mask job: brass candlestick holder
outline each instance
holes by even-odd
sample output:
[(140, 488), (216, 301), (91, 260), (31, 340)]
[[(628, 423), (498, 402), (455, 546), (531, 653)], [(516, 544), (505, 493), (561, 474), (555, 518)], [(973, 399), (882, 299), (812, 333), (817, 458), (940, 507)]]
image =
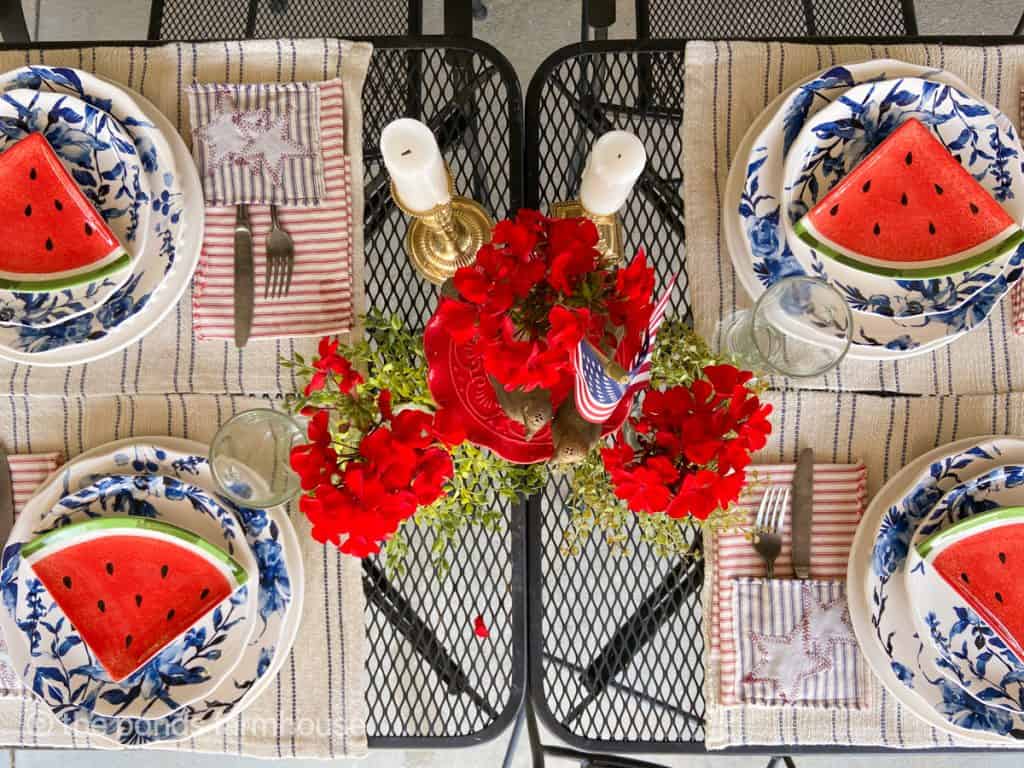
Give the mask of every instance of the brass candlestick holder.
[(552, 217), (559, 218), (586, 217), (592, 220), (596, 226), (599, 234), (597, 248), (602, 254), (607, 265), (612, 265), (623, 260), (624, 250), (621, 220), (617, 213), (609, 214), (597, 214), (587, 211), (579, 200), (554, 202), (551, 207)]
[(448, 170), (448, 186), (451, 197), (450, 202), (438, 205), (427, 211), (414, 211), (404, 205), (392, 182), (391, 195), (397, 206), (412, 219), (405, 238), (405, 249), (415, 269), (428, 281), (439, 285), (452, 276), (459, 268), (472, 263), (480, 246), (489, 241), (494, 222), (480, 204), (471, 199), (455, 195), (452, 175)]

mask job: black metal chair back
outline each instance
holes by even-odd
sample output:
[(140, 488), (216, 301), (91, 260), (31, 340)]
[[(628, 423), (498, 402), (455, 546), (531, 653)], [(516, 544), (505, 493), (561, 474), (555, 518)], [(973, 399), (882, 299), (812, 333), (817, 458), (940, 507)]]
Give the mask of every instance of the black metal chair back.
[(422, 31), (422, 1), (417, 0), (153, 0), (148, 36), (150, 40), (167, 39), (233, 39), (299, 37), (351, 37), (419, 35)]
[(668, 38), (711, 39), (757, 37), (792, 38), (816, 36), (842, 37), (861, 36), (895, 36), (917, 34), (913, 0), (754, 0), (739, 3), (726, 0), (636, 0), (637, 38)]

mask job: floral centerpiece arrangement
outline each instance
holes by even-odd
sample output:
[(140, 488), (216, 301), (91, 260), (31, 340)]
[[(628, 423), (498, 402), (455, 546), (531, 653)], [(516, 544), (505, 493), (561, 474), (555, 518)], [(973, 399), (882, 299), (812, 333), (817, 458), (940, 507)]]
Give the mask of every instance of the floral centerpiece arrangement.
[(728, 511), (743, 489), (751, 453), (766, 445), (771, 407), (760, 402), (752, 375), (720, 360), (683, 323), (667, 319), (656, 340), (647, 391), (626, 403), (634, 415), (605, 425), (587, 423), (578, 415), (573, 394), (577, 374), (573, 352), (582, 340), (590, 341), (613, 376), (641, 348), (653, 309), (654, 273), (642, 252), (626, 267), (617, 269), (601, 261), (595, 226), (587, 219), (550, 219), (532, 211), (521, 211), (514, 221), (501, 221), (471, 267), (460, 269), (443, 291), (433, 322), (453, 347), (477, 360), (484, 387), (518, 429), (520, 441), (551, 441), (549, 458), (530, 464), (515, 463), (478, 435), (468, 440), (464, 414), (435, 401), (422, 334), (409, 331), (400, 320), (369, 313), (363, 340), (349, 345), (324, 337), (313, 361), (298, 356), (284, 363), (307, 383), (292, 405), (308, 419), (308, 442), (293, 449), (291, 461), (305, 491), (298, 505), (312, 525), (312, 536), (360, 558), (383, 550), (389, 567), (402, 568), (410, 524), (430, 528), (435, 565), (448, 568), (448, 548), (467, 526), (498, 527), (505, 518), (504, 505), (541, 491), (552, 475), (568, 478), (571, 515), (564, 550), (571, 554), (594, 529), (601, 529), (612, 547), (621, 545), (628, 521), (636, 516), (643, 538), (665, 555), (689, 550), (697, 525), (731, 525), (737, 521)]

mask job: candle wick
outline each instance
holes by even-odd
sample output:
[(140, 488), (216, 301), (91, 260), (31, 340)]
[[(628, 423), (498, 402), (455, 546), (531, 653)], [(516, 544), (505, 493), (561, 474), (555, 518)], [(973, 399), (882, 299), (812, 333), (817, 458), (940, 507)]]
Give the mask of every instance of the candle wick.
[(401, 154), (402, 157), (412, 154), (412, 150), (410, 149), (405, 149)]

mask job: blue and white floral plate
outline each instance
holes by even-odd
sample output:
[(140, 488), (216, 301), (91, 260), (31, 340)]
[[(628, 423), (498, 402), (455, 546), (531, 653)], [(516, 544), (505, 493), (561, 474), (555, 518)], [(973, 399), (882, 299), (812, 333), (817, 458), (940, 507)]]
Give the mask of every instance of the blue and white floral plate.
[[(93, 477), (116, 474), (159, 474), (175, 477), (207, 491), (236, 516), (258, 564), (259, 578), (255, 632), (237, 666), (211, 696), (156, 719), (109, 717), (93, 715), (85, 708), (82, 694), (69, 686), (64, 670), (54, 670), (45, 682), (57, 690), (45, 692), (48, 699), (62, 690), (65, 703), (56, 715), (65, 725), (86, 729), (97, 738), (123, 744), (175, 741), (192, 737), (218, 726), (244, 709), (269, 686), (290, 651), (297, 633), (303, 600), (303, 578), (302, 557), (298, 538), (284, 509), (258, 510), (235, 506), (225, 498), (217, 496), (206, 453), (209, 447), (192, 441), (166, 437), (126, 439), (86, 452), (53, 474), (28, 503), (19, 517), (30, 527), (68, 493), (93, 482)], [(10, 607), (16, 604), (18, 591), (17, 566), (18, 542), (27, 539), (16, 530), (0, 561), (0, 592), (8, 611), (0, 611), (0, 626), (8, 637), (26, 643), (20, 632), (11, 628)], [(25, 680), (26, 687), (43, 696), (37, 686), (44, 681)]]
[(918, 525), (911, 542), (907, 569), (905, 573), (906, 587), (918, 635), (932, 642), (932, 657), (936, 667), (948, 678), (985, 704), (1020, 714), (1024, 712), (1024, 663), (919, 554), (918, 547), (927, 539), (964, 520), (1002, 508), (1024, 506), (1024, 466), (1008, 464), (969, 479), (950, 490)]
[(35, 65), (0, 74), (0, 90), (29, 89), (71, 95), (110, 114), (131, 136), (141, 163), (150, 180), (151, 225), (145, 250), (133, 267), (131, 277), (98, 308), (45, 328), (0, 328), (0, 356), (18, 363), (47, 366), (64, 366), (88, 362), (114, 353), (148, 333), (175, 306), (187, 288), (199, 259), (204, 219), (203, 195), (197, 173), (188, 151), (172, 125), (158, 109), (140, 95), (81, 70)]
[[(148, 175), (143, 170), (134, 144), (121, 125), (106, 112), (73, 96), (26, 89), (15, 89), (0, 95), (0, 151), (31, 133), (41, 133), (92, 204), (97, 208), (134, 261), (143, 253), (150, 228), (150, 188)], [(28, 293), (0, 289), (0, 324), (41, 328), (75, 317), (100, 305), (128, 279), (131, 270), (124, 270), (117, 276), (57, 291)]]
[[(972, 270), (944, 277), (924, 280), (898, 280), (868, 273), (823, 257), (795, 235), (794, 224), (901, 123), (913, 117), (923, 122), (1016, 222), (1024, 222), (1024, 175), (1021, 170), (1020, 143), (1011, 121), (998, 110), (953, 86), (931, 80), (909, 77), (863, 84), (846, 91), (805, 123), (785, 159), (783, 191), (784, 231), (795, 257), (804, 269), (835, 286), (855, 310), (902, 318), (949, 312), (986, 287), (1008, 267), (1010, 253)], [(909, 290), (893, 291), (894, 286)]]
[(249, 581), (129, 678), (117, 684), (109, 679), (42, 583), (23, 560), (18, 567), (17, 583), (26, 587), (18, 590), (14, 621), (28, 641), (28, 658), (18, 655), (25, 645), (12, 644), (12, 661), (16, 669), (27, 669), (26, 679), (34, 681), (39, 675), (45, 682), (37, 689), (56, 713), (67, 705), (64, 685), (49, 685), (49, 669), (65, 669), (71, 689), (81, 692), (82, 708), (102, 717), (162, 718), (183, 706), (211, 696), (239, 662), (255, 630), (259, 576), (258, 565), (235, 516), (202, 489), (172, 477), (153, 474), (109, 475), (63, 498), (30, 532), (28, 540), (65, 525), (95, 517), (131, 515), (163, 520), (195, 533), (231, 554), (249, 575)]
[(910, 619), (911, 611), (905, 581), (911, 540), (918, 524), (925, 519), (946, 492), (970, 478), (1009, 464), (1024, 463), (1024, 440), (997, 436), (965, 439), (933, 450), (913, 461), (892, 477), (871, 501), (857, 529), (848, 563), (847, 584), (850, 613), (860, 648), (876, 676), (902, 705), (933, 727), (982, 743), (1007, 745), (1024, 739), (1024, 717), (984, 703), (945, 676), (933, 661), (930, 641), (919, 636)]
[[(785, 238), (780, 214), (784, 153), (797, 136), (806, 119), (849, 88), (864, 82), (902, 76), (924, 76), (962, 88), (961, 82), (950, 74), (891, 60), (882, 60), (832, 68), (780, 95), (751, 125), (737, 152), (728, 177), (723, 208), (723, 226), (727, 246), (739, 280), (753, 300), (783, 277), (806, 274)], [(848, 354), (853, 359), (885, 360), (900, 359), (929, 352), (946, 345), (986, 317), (1014, 280), (1020, 277), (1024, 253), (1019, 251), (1013, 255), (1014, 266), (978, 295), (945, 314), (904, 320), (854, 310), (854, 339)], [(927, 334), (933, 334), (940, 328), (942, 337), (928, 340)], [(933, 327), (926, 332), (921, 330), (931, 323)]]

